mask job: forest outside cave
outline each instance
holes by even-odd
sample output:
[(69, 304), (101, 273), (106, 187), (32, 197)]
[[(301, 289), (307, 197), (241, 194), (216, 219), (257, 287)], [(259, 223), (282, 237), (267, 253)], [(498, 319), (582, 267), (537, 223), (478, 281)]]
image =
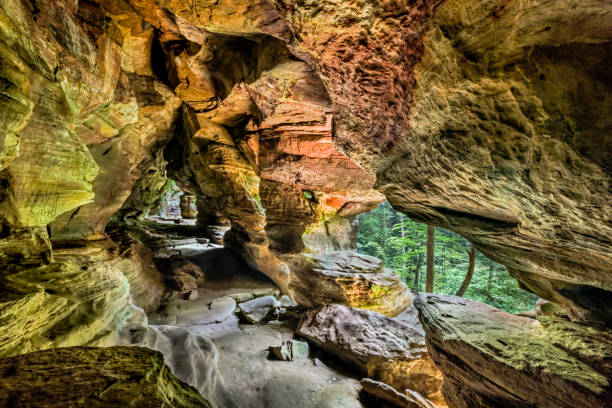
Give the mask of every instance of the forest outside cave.
[[(357, 251), (362, 253), (380, 258), (385, 266), (396, 271), (407, 286), (415, 292), (425, 291), (427, 225), (416, 222), (394, 209), (386, 200), (372, 211), (358, 215), (359, 227), (357, 235)], [(505, 266), (489, 259), (477, 250), (473, 276), (463, 297), (479, 301), (511, 313), (517, 313), (534, 309), (538, 296), (520, 288), (516, 279), (510, 276)], [(436, 227), (434, 244), (434, 293), (454, 295), (462, 284), (468, 270), (470, 242), (452, 231)]]

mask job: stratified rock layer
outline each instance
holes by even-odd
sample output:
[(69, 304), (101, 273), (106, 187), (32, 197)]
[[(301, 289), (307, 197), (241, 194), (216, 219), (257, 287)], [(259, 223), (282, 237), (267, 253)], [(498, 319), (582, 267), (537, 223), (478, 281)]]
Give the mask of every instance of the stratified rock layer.
[(376, 258), (351, 251), (340, 251), (317, 254), (307, 254), (281, 257), (291, 266), (292, 274), (290, 288), (296, 301), (300, 304), (309, 307), (314, 307), (334, 303), (350, 306), (355, 308), (368, 309), (392, 317), (400, 313), (410, 306), (412, 297), (409, 290), (394, 271), (383, 268), (382, 261)]
[(194, 389), (176, 378), (165, 364), (161, 353), (139, 347), (114, 347), (104, 348), (74, 347), (41, 351), (10, 358), (0, 359), (0, 407), (30, 407), (34, 408), (69, 407), (173, 407), (182, 408), (211, 407)]
[(385, 160), (369, 155), (377, 164), (377, 185), (396, 209), (419, 221), (451, 229), (468, 239), (488, 257), (505, 265), (524, 288), (567, 307), (574, 319), (612, 323), (609, 304), (612, 288), (612, 245), (610, 178), (612, 120), (607, 113), (612, 109), (612, 81), (604, 66), (612, 48), (612, 20), (608, 1), (542, 0), (531, 2), (445, 0), (439, 3), (422, 36), (423, 55), (414, 67), (415, 82), (408, 126), (402, 140)]
[[(525, 2), (466, 0), (364, 1), (231, 0), (209, 1), (149, 0), (7, 0), (0, 3), (0, 284), (0, 355), (11, 355), (46, 347), (109, 343), (132, 309), (130, 299), (147, 310), (155, 309), (161, 286), (138, 245), (122, 254), (84, 244), (82, 239), (103, 239), (110, 215), (123, 207), (122, 214), (142, 215), (169, 176), (196, 199), (200, 225), (230, 227), (223, 243), (286, 291), (310, 306), (339, 301), (393, 315), (409, 302), (404, 285), (371, 261), (362, 269), (362, 258), (337, 254), (339, 265), (324, 253), (354, 249), (355, 214), (372, 208), (386, 196), (394, 207), (420, 221), (452, 229), (469, 239), (487, 256), (506, 265), (523, 287), (563, 306), (576, 321), (611, 325), (612, 276), (610, 175), (612, 84), (607, 66), (611, 48), (612, 19), (608, 0), (536, 0)], [(537, 317), (554, 345), (605, 371), (610, 364), (597, 328), (568, 323), (561, 315)]]
[(410, 389), (419, 392), (431, 400), (444, 404), (444, 400), (440, 394), (441, 376), (427, 352), (423, 335), (409, 327), (375, 312), (350, 308), (345, 306), (332, 304), (306, 312), (299, 324), (297, 333), (333, 355), (351, 364), (365, 376), (374, 378), (390, 385), (401, 392)]
[[(0, 280), (3, 290), (0, 299), (0, 356), (9, 356), (41, 349), (82, 345), (113, 345), (116, 333), (131, 311), (130, 302), (129, 283), (123, 271), (133, 267), (129, 260), (113, 254), (107, 250), (96, 246), (56, 250), (53, 262), (40, 267), (1, 271)], [(139, 274), (134, 270), (134, 277)]]
[(425, 331), (429, 352), (444, 376), (442, 392), (450, 406), (461, 408), (484, 407), (534, 407), (557, 408), (608, 407), (612, 401), (611, 374), (609, 363), (611, 358), (612, 343), (609, 330), (583, 327), (584, 332), (591, 332), (589, 336), (581, 337), (577, 329), (571, 330), (573, 323), (558, 320), (556, 329), (549, 321), (547, 328), (534, 319), (512, 315), (481, 303), (453, 296), (421, 294), (414, 301)]

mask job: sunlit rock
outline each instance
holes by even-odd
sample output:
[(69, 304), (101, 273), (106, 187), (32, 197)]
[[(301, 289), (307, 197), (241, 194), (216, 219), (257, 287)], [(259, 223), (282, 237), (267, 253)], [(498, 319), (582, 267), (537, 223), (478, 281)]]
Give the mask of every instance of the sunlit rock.
[(428, 349), (437, 366), (444, 375), (442, 393), (450, 406), (470, 408), (474, 406), (491, 407), (509, 406), (574, 407), (604, 407), (608, 405), (610, 395), (610, 361), (611, 339), (609, 330), (577, 325), (565, 320), (543, 318), (543, 324), (534, 319), (512, 315), (481, 303), (453, 296), (421, 294), (415, 300), (426, 335)]
[(131, 311), (130, 285), (123, 271), (133, 267), (129, 259), (119, 257), (100, 247), (90, 246), (54, 250), (54, 261), (46, 265), (30, 268), (3, 271), (0, 278), (3, 289), (0, 303), (0, 355), (7, 356), (54, 347), (65, 347), (81, 345), (94, 345), (107, 346), (115, 343), (118, 331)]
[(412, 297), (408, 288), (394, 271), (383, 268), (382, 262), (376, 258), (350, 251), (336, 251), (318, 254), (304, 254), (282, 257), (292, 268), (292, 278), (290, 282), (290, 288), (295, 299), (298, 303), (307, 307), (315, 307), (332, 303), (337, 303), (353, 307), (372, 310), (392, 317), (400, 313), (410, 306)]

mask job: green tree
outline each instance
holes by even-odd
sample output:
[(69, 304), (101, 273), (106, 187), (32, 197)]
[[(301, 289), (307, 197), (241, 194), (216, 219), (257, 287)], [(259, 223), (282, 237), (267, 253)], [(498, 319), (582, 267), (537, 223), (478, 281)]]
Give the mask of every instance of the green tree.
[[(357, 251), (380, 258), (386, 267), (395, 269), (407, 285), (415, 291), (425, 290), (427, 226), (413, 221), (404, 215), (394, 210), (386, 201), (371, 212), (358, 215), (359, 227), (357, 237)], [(490, 260), (478, 251), (474, 251), (472, 277), (465, 290), (464, 297), (484, 302), (510, 312), (515, 312), (533, 309), (538, 296), (520, 289), (515, 279), (510, 277), (505, 267)], [(453, 294), (460, 291), (470, 269), (470, 255), (471, 243), (452, 231), (435, 227), (434, 260), (434, 293)]]

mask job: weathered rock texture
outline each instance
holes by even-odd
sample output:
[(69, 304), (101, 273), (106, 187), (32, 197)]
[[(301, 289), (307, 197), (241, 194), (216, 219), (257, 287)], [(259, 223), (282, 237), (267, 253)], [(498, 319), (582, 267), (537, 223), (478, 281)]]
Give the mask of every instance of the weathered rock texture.
[(414, 67), (415, 82), (409, 120), (401, 141), (383, 164), (378, 166), (377, 184), (395, 208), (418, 220), (452, 229), (470, 240), (487, 256), (506, 265), (523, 287), (545, 298), (565, 305), (576, 319), (610, 322), (611, 258), (612, 230), (610, 226), (610, 206), (611, 120), (608, 114), (612, 104), (610, 75), (602, 67), (611, 50), (612, 17), (606, 1), (537, 1), (531, 4), (499, 0), (487, 2), (452, 0), (441, 2), (423, 34), (422, 58)]
[(156, 310), (166, 289), (163, 278), (153, 265), (151, 251), (135, 240), (122, 240), (120, 246), (108, 240), (75, 247), (55, 248), (53, 262), (31, 268), (7, 267), (0, 275), (0, 356), (9, 356), (41, 349), (82, 345), (107, 346), (115, 344), (118, 333), (132, 312), (132, 304), (151, 312)]
[(112, 345), (115, 340), (115, 331), (119, 329), (131, 311), (130, 286), (123, 270), (134, 267), (129, 260), (117, 256), (102, 248), (89, 246), (89, 247), (55, 250), (54, 262), (34, 268), (3, 271), (1, 279), (2, 297), (0, 308), (0, 356), (9, 356), (41, 349), (82, 345)]
[(332, 304), (307, 312), (299, 323), (297, 333), (324, 350), (354, 366), (365, 376), (379, 380), (402, 392), (407, 389), (415, 390), (430, 399), (443, 405), (444, 401), (440, 393), (441, 376), (427, 352), (423, 335), (396, 321), (374, 312)]
[[(574, 321), (611, 325), (612, 286), (611, 167), (611, 81), (607, 64), (611, 50), (612, 19), (608, 0), (535, 0), (530, 2), (463, 0), (367, 1), (220, 0), (216, 2), (171, 0), (4, 0), (0, 5), (0, 273), (3, 334), (0, 351), (5, 355), (61, 345), (102, 344), (118, 330), (131, 306), (129, 282), (136, 305), (154, 309), (160, 287), (145, 254), (137, 245), (123, 255), (84, 241), (102, 239), (111, 214), (140, 217), (150, 209), (169, 177), (196, 199), (199, 225), (230, 227), (222, 242), (286, 291), (312, 305), (334, 301), (371, 307), (393, 316), (406, 302), (405, 288), (388, 272), (358, 272), (360, 262), (320, 268), (328, 252), (354, 250), (355, 214), (372, 208), (386, 197), (394, 207), (418, 220), (452, 229), (469, 239), (484, 254), (506, 265), (523, 287), (563, 306)], [(321, 278), (319, 294), (305, 289), (311, 271)], [(540, 322), (555, 331), (559, 324), (545, 316)], [(562, 331), (572, 338), (565, 320)], [(584, 332), (578, 324), (571, 333)]]
[(342, 304), (356, 308), (367, 309), (393, 317), (405, 310), (411, 304), (412, 298), (409, 290), (403, 283), (395, 272), (384, 268), (381, 261), (376, 258), (350, 251), (339, 251), (319, 254), (311, 254), (288, 256), (282, 257), (291, 266), (292, 274), (290, 287), (298, 303), (307, 307), (315, 307), (332, 303)]
[(538, 320), (512, 315), (481, 303), (453, 296), (421, 294), (415, 300), (426, 335), (428, 349), (434, 361), (444, 375), (442, 392), (449, 405), (455, 407), (564, 407), (607, 407), (612, 401), (612, 395), (610, 363), (612, 356), (612, 339), (610, 330), (578, 325), (565, 319), (542, 316), (542, 325)]
[(79, 407), (212, 407), (194, 389), (176, 378), (165, 364), (161, 353), (142, 348), (132, 347), (111, 347), (107, 348), (74, 347), (40, 351), (10, 358), (0, 359), (0, 407), (34, 407), (38, 408), (63, 406)]
[(301, 52), (306, 51), (315, 63), (328, 92), (334, 126), (334, 144), (377, 177), (376, 185), (396, 208), (418, 220), (454, 230), (470, 239), (488, 256), (508, 266), (524, 287), (568, 307), (575, 319), (609, 321), (610, 261), (610, 150), (610, 80), (603, 61), (610, 52), (612, 20), (606, 0), (521, 3), (499, 0), (487, 2), (462, 0), (364, 3), (356, 1), (303, 2), (278, 0), (279, 10), (296, 34), (291, 43)]

